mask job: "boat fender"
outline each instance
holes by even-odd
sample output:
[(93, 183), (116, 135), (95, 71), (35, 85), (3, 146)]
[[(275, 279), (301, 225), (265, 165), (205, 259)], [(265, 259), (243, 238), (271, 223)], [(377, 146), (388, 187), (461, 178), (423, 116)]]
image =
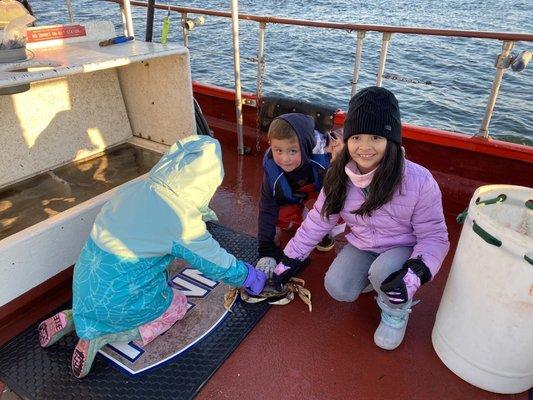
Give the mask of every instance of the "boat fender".
[(310, 115), (315, 121), (315, 129), (323, 134), (325, 134), (333, 128), (333, 119), (336, 109), (327, 106), (279, 97), (263, 97), (261, 104), (258, 123), (261, 131), (267, 132), (272, 120), (281, 115), (288, 113), (300, 113)]

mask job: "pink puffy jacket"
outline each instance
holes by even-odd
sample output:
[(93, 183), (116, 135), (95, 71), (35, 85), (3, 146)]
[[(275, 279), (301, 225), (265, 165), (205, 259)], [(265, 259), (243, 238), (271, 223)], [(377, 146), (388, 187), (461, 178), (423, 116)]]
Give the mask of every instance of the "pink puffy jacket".
[(404, 177), (400, 188), (394, 195), (391, 201), (373, 212), (371, 217), (355, 216), (352, 211), (357, 210), (365, 200), (365, 193), (348, 180), (347, 196), (344, 206), (339, 214), (332, 215), (327, 219), (322, 219), (320, 214), (325, 198), (323, 190), (303, 223), (284, 250), (284, 254), (290, 258), (302, 260), (306, 258), (318, 243), (336, 224), (341, 216), (350, 230), (346, 237), (349, 243), (361, 250), (381, 253), (392, 248), (403, 246), (413, 247), (411, 258), (421, 257), (434, 277), (438, 271), (449, 248), (448, 234), (444, 219), (440, 189), (429, 171), (418, 164), (405, 160)]

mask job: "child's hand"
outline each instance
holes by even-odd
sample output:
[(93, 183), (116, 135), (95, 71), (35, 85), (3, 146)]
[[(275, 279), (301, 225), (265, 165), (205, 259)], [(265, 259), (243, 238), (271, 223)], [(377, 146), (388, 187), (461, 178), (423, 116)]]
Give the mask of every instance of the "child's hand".
[(278, 263), (278, 264), (274, 270), (273, 278), (274, 284), (277, 290), (281, 290), (282, 286), (290, 280), (294, 276), (298, 274), (301, 269), (309, 262), (309, 259), (302, 260), (294, 259), (284, 256), (282, 262)]
[(274, 271), (274, 275), (275, 274), (278, 276), (282, 275), (285, 272), (291, 269), (287, 266), (281, 262), (275, 267)]
[(332, 132), (329, 137), (329, 141), (328, 146), (326, 149), (327, 152), (331, 154), (331, 161), (333, 161), (343, 148), (344, 147), (344, 143), (342, 139), (342, 132)]
[(420, 258), (415, 259), (410, 259), (406, 261), (401, 269), (390, 274), (382, 283), (379, 289), (388, 296), (390, 302), (394, 304), (402, 304), (413, 298), (414, 294), (423, 283), (425, 283), (431, 279), (431, 274), (428, 268)]
[(405, 268), (403, 268), (389, 275), (381, 284), (380, 289), (382, 291), (388, 296), (390, 302), (394, 304), (402, 304), (412, 299), (414, 294), (420, 286), (420, 279), (413, 272)]
[(261, 293), (265, 285), (267, 278), (264, 272), (256, 269), (251, 265), (247, 263), (248, 274), (243, 284), (243, 288), (244, 288), (246, 292), (252, 295), (257, 295)]
[(291, 272), (291, 268), (280, 262), (275, 268), (273, 272), (273, 280), (274, 285), (277, 290), (281, 290), (283, 285), (289, 280), (292, 275)]

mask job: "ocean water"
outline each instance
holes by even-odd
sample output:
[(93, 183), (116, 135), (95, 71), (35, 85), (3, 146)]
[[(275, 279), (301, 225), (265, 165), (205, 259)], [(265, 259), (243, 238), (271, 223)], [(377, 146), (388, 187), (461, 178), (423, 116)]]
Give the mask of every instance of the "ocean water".
[[(390, 42), (385, 74), (396, 75), (401, 79), (384, 79), (383, 85), (393, 91), (399, 99), (403, 121), (419, 125), (471, 134), (478, 133), (495, 72), (494, 62), (501, 49), (501, 42), (494, 40), (437, 37), (395, 34)], [(295, 0), (289, 2), (280, 0), (240, 0), (240, 12), (290, 18), (353, 23), (533, 33), (533, 0), (500, 1), (428, 0), (367, 1)], [(266, 70), (264, 90), (266, 95), (279, 95), (346, 109), (350, 96), (356, 38), (356, 32), (268, 24), (266, 32)], [(533, 61), (523, 73), (508, 71), (504, 76), (494, 114), (489, 129), (492, 137), (533, 146)], [(233, 68), (231, 28), (231, 19), (205, 16), (205, 25), (190, 32), (191, 69), (193, 80), (233, 88)], [(256, 64), (250, 59), (257, 56), (258, 38), (258, 23), (241, 20), (240, 29), (241, 69), (243, 90), (255, 92), (256, 78)], [(75, 17), (79, 21), (94, 19), (111, 19), (120, 30), (120, 14), (118, 4), (91, 0), (73, 0)], [(370, 32), (366, 34), (358, 89), (375, 83), (382, 34)], [(65, 23), (68, 19), (64, 0), (30, 1), (40, 24)], [(185, 2), (169, 1), (173, 5), (230, 11), (230, 1), (192, 0)], [(146, 8), (133, 7), (134, 28), (139, 39), (145, 37)], [(179, 13), (172, 13), (169, 41), (182, 44)], [(164, 12), (157, 9), (154, 22), (154, 42), (159, 40)], [(513, 52), (533, 49), (533, 42), (517, 42)]]

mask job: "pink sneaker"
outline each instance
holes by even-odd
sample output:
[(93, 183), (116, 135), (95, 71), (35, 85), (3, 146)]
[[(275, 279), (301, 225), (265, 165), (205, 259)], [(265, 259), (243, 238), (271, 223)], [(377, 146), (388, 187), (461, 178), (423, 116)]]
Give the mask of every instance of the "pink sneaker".
[[(89, 372), (91, 368), (96, 354), (101, 347), (106, 344), (102, 341), (97, 339), (93, 340), (84, 340), (80, 339), (77, 344), (74, 350), (71, 363), (72, 371), (76, 378), (80, 379), (86, 376)], [(100, 341), (102, 343), (100, 346)]]
[(80, 379), (86, 376), (90, 371), (96, 355), (101, 348), (109, 343), (120, 342), (126, 343), (140, 338), (139, 330), (135, 328), (128, 331), (105, 335), (89, 340), (80, 339), (75, 347), (72, 358), (71, 363), (72, 372), (76, 378)]
[(64, 310), (42, 322), (38, 325), (39, 340), (40, 346), (44, 348), (51, 346), (64, 336), (74, 330), (74, 326), (72, 318), (72, 310)]

